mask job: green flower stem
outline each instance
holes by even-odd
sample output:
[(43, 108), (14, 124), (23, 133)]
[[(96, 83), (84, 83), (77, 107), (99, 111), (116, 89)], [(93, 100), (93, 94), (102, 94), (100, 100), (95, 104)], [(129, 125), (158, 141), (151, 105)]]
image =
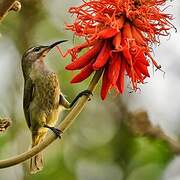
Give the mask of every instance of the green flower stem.
[[(21, 163), (26, 160), (32, 157), (44, 149), (48, 146), (56, 139), (57, 139), (57, 135), (56, 137), (55, 134), (50, 134), (42, 143), (23, 153), (14, 157), (0, 161), (0, 168), (6, 168)], [(77, 103), (60, 124), (58, 127), (60, 130), (64, 132), (68, 129), (75, 119), (83, 109), (88, 100), (89, 97), (85, 96), (82, 96)], [(102, 71), (97, 71), (94, 76), (89, 85), (88, 90), (91, 90), (89, 91), (93, 92), (102, 74)]]

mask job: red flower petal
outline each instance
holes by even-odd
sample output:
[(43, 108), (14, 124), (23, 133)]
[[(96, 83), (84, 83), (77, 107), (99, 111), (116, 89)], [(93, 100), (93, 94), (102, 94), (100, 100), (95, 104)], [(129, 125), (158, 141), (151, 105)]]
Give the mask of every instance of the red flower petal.
[(134, 89), (135, 91), (137, 84), (136, 86), (135, 73), (134, 66), (133, 65), (129, 65), (126, 60), (127, 59), (123, 58), (123, 61), (125, 61), (125, 67), (127, 74), (131, 80), (132, 85), (132, 89)]
[(71, 81), (71, 83), (77, 83), (82, 81), (89, 77), (92, 73), (94, 71), (92, 67), (92, 63), (89, 64), (84, 68), (79, 72), (81, 73), (79, 73), (74, 77), (73, 78)]
[(141, 73), (148, 77), (150, 77), (147, 67), (147, 66), (141, 63), (136, 62), (134, 66), (136, 66)]
[(143, 81), (146, 76), (143, 76), (143, 75), (135, 65), (134, 68), (134, 69), (137, 76), (140, 82), (143, 83)]
[(107, 40), (106, 42), (105, 40), (104, 45), (99, 54), (97, 57), (97, 58), (94, 64), (93, 65), (93, 69), (96, 70), (97, 70), (104, 66), (108, 60), (108, 59), (110, 55), (110, 48)]
[(160, 67), (162, 66), (157, 64), (157, 63), (147, 51), (146, 53), (150, 58), (152, 62), (156, 67), (158, 69), (162, 68)]
[[(125, 22), (125, 18), (126, 19), (122, 14), (119, 18), (120, 19), (116, 19), (112, 26), (118, 28), (116, 29), (121, 30), (122, 29)], [(120, 0), (118, 0), (118, 1), (119, 1)]]
[(108, 74), (108, 79), (110, 83), (111, 84), (113, 85), (111, 86), (116, 86), (117, 78), (118, 80), (120, 70), (121, 62), (120, 55), (117, 53), (113, 54), (113, 55), (109, 63)]
[(121, 64), (119, 76), (117, 81), (117, 85), (118, 89), (121, 94), (124, 92), (124, 82), (125, 68), (125, 63), (122, 59)]
[(147, 32), (153, 31), (152, 27), (150, 26), (151, 25), (144, 22), (140, 19), (136, 18), (137, 19), (133, 20), (133, 24), (137, 27), (142, 31)]
[(129, 39), (133, 39), (131, 30), (131, 26), (130, 25), (127, 21), (123, 27), (123, 34), (124, 38)]
[(116, 35), (118, 32), (116, 29), (110, 28), (106, 28), (108, 29), (104, 29), (98, 33), (98, 37), (101, 39), (107, 39), (112, 37)]
[(68, 70), (77, 70), (82, 68), (86, 66), (98, 53), (102, 47), (102, 42), (100, 41), (96, 43), (93, 47), (80, 57), (76, 60), (74, 61), (70, 64), (65, 67)]
[(149, 66), (149, 63), (146, 58), (143, 51), (141, 49), (137, 56), (133, 57), (134, 59), (134, 63), (139, 62), (147, 66)]
[(123, 49), (122, 53), (123, 53), (124, 58), (127, 62), (128, 64), (132, 66), (132, 57), (128, 47), (126, 45)]
[(122, 39), (122, 44), (123, 48), (122, 51), (124, 58), (130, 66), (131, 64), (132, 66), (132, 58), (131, 54), (129, 50), (129, 45), (128, 44), (125, 36), (123, 36)]
[(137, 44), (142, 45), (146, 45), (145, 38), (144, 38), (139, 30), (133, 26), (132, 25), (131, 31), (132, 29), (132, 35), (135, 40)]
[(106, 66), (103, 76), (102, 84), (101, 91), (101, 97), (103, 101), (106, 97), (108, 92), (108, 91), (110, 87), (110, 84), (108, 80), (108, 67)]
[(115, 50), (122, 50), (122, 46), (121, 41), (122, 37), (121, 36), (121, 32), (120, 32), (113, 38), (113, 42), (112, 42), (115, 48)]

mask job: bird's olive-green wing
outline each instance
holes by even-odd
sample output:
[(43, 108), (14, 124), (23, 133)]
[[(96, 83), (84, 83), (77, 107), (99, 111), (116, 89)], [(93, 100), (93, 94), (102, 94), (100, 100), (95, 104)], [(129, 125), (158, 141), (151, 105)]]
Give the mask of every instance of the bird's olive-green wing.
[(29, 107), (33, 97), (33, 89), (34, 89), (32, 81), (29, 77), (26, 81), (25, 79), (24, 90), (23, 105), (24, 112), (27, 124), (30, 129), (31, 124), (30, 123), (30, 116)]

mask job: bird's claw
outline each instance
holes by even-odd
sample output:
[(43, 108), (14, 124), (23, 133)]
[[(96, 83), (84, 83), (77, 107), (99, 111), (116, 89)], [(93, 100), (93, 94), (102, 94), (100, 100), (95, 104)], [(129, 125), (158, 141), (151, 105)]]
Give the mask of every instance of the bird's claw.
[(47, 128), (48, 128), (59, 138), (61, 138), (61, 134), (63, 133), (60, 129), (53, 127), (51, 127), (47, 125), (43, 126)]
[(61, 137), (62, 131), (59, 129), (54, 127), (52, 130), (55, 134), (57, 137), (61, 139)]
[(93, 95), (91, 91), (89, 90), (85, 90), (81, 92), (75, 97), (75, 98), (72, 102), (69, 107), (71, 108), (73, 105), (74, 107), (74, 105), (77, 101), (77, 100), (83, 96), (84, 96), (88, 97), (88, 101), (90, 101), (91, 100), (89, 96), (92, 95)]
[(92, 99), (88, 96), (93, 96), (93, 93), (89, 90), (85, 90), (79, 93), (79, 97), (84, 96), (85, 96), (89, 97), (88, 100), (89, 101)]

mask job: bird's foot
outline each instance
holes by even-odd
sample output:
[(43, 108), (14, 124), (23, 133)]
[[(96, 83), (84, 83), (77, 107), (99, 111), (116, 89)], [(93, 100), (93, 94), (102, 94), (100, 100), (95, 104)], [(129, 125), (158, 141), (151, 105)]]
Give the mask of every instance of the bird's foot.
[(74, 107), (74, 105), (78, 100), (79, 98), (83, 96), (87, 96), (88, 97), (88, 101), (90, 101), (91, 100), (89, 96), (92, 95), (93, 95), (91, 91), (89, 90), (85, 90), (81, 92), (75, 97), (75, 98), (72, 102), (69, 107), (70, 109), (73, 105)]
[(91, 99), (89, 96), (93, 96), (93, 93), (89, 90), (85, 90), (81, 92), (78, 94), (78, 96), (79, 98), (83, 96), (87, 96), (89, 97), (88, 101), (92, 100)]
[(46, 125), (43, 126), (49, 129), (59, 138), (61, 138), (61, 134), (63, 133), (60, 129)]

